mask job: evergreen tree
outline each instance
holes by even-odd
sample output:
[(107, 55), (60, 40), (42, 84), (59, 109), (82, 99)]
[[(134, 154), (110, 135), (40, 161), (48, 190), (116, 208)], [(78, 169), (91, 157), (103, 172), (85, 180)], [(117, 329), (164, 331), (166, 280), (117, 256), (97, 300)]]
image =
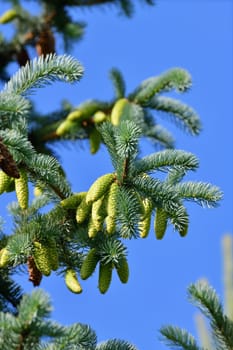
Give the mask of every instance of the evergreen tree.
[[(106, 293), (111, 283), (112, 272), (115, 268), (122, 283), (128, 283), (129, 271), (125, 241), (132, 238), (147, 238), (153, 220), (156, 239), (162, 239), (170, 223), (182, 238), (188, 233), (189, 216), (185, 205), (186, 201), (193, 201), (201, 206), (216, 207), (221, 199), (222, 193), (217, 187), (205, 182), (183, 181), (187, 172), (196, 170), (199, 164), (196, 156), (188, 152), (175, 149), (173, 136), (155, 121), (154, 111), (165, 111), (177, 124), (192, 135), (198, 135), (201, 130), (201, 122), (195, 110), (178, 100), (162, 95), (170, 91), (186, 92), (192, 84), (189, 72), (181, 68), (173, 68), (158, 76), (147, 78), (130, 93), (126, 94), (126, 83), (121, 72), (114, 67), (109, 74), (115, 90), (114, 100), (100, 101), (93, 98), (83, 102), (77, 108), (68, 103), (62, 104), (60, 110), (43, 116), (34, 108), (30, 100), (30, 93), (57, 81), (72, 83), (77, 82), (83, 77), (83, 67), (78, 60), (67, 54), (57, 56), (55, 31), (61, 35), (66, 50), (82, 36), (85, 24), (72, 21), (68, 9), (74, 6), (85, 7), (110, 4), (118, 6), (127, 17), (133, 14), (133, 1), (81, 1), (77, 0), (51, 1), (39, 1), (43, 12), (38, 16), (33, 16), (21, 6), (20, 1), (11, 1), (13, 7), (1, 16), (0, 24), (12, 22), (17, 30), (9, 42), (1, 35), (0, 59), (1, 63), (1, 79), (6, 82), (0, 94), (0, 194), (15, 191), (18, 200), (9, 207), (14, 223), (11, 235), (5, 235), (3, 226), (0, 244), (0, 276), (1, 336), (3, 349), (108, 349), (135, 349), (128, 342), (112, 340), (97, 346), (95, 333), (87, 326), (79, 324), (64, 327), (47, 320), (51, 306), (47, 296), (39, 289), (30, 295), (23, 295), (20, 287), (15, 284), (12, 278), (14, 274), (23, 269), (34, 286), (39, 286), (43, 276), (49, 276), (53, 270), (64, 279), (68, 289), (77, 295), (83, 291), (81, 281), (89, 278), (97, 268), (99, 280), (98, 287), (101, 293)], [(96, 154), (103, 143), (113, 164), (110, 172), (99, 177), (86, 191), (74, 193), (51, 144), (75, 140), (80, 143), (84, 139), (89, 140), (91, 154)], [(144, 137), (164, 149), (140, 158), (140, 142)], [(16, 74), (9, 78), (8, 65), (14, 60), (21, 66)], [(33, 185), (35, 198), (29, 202), (29, 193)], [(29, 51), (35, 50), (38, 56), (30, 60)], [(154, 1), (144, 1), (151, 6)], [(42, 211), (48, 204), (50, 209)]]

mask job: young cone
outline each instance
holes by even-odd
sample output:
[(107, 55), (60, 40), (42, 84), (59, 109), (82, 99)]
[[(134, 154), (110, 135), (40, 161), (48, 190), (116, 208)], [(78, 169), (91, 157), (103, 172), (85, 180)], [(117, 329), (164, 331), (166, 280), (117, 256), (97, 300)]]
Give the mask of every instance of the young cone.
[(57, 248), (56, 242), (54, 238), (49, 238), (47, 242), (48, 257), (50, 262), (50, 266), (53, 271), (56, 271), (58, 269), (59, 265), (59, 260)]
[(81, 278), (84, 280), (85, 280), (91, 276), (94, 272), (96, 267), (99, 260), (99, 257), (96, 248), (92, 248), (88, 253), (83, 262), (81, 267), (80, 274)]
[(77, 278), (76, 272), (72, 269), (67, 269), (65, 275), (65, 282), (67, 287), (70, 291), (74, 293), (79, 294), (82, 292), (82, 288)]
[(105, 196), (102, 196), (101, 198), (94, 202), (93, 201), (91, 214), (92, 218), (92, 221), (97, 230), (98, 231), (102, 230), (103, 226), (104, 220), (107, 214), (106, 213), (106, 201)]
[(0, 251), (0, 268), (6, 267), (8, 265), (9, 261), (9, 250), (8, 252), (7, 248), (2, 248)]
[(47, 246), (35, 240), (34, 245), (33, 255), (36, 266), (41, 273), (46, 276), (49, 276), (51, 273), (51, 269), (52, 271), (49, 255), (49, 250)]
[(90, 213), (91, 209), (91, 204), (87, 204), (86, 199), (86, 195), (85, 195), (82, 200), (80, 204), (77, 208), (76, 213), (76, 220), (78, 224), (83, 223), (88, 217)]
[(28, 207), (28, 199), (29, 195), (28, 184), (28, 179), (26, 171), (24, 169), (20, 169), (20, 177), (21, 178), (15, 179), (15, 187), (16, 195), (18, 200), (19, 206), (23, 209), (27, 209)]
[(109, 173), (100, 177), (92, 184), (87, 193), (86, 200), (87, 203), (92, 203), (97, 200), (105, 194), (108, 190), (111, 184), (114, 180), (114, 175), (113, 173)]
[(167, 227), (167, 223), (168, 217), (165, 211), (161, 208), (157, 208), (156, 211), (156, 216), (154, 224), (155, 234), (156, 234), (156, 238), (160, 240), (161, 239), (163, 238)]
[(8, 10), (4, 13), (3, 14), (0, 18), (0, 24), (5, 24), (10, 22), (14, 20), (18, 15), (16, 10), (15, 9), (12, 9)]
[(116, 266), (117, 273), (121, 282), (123, 283), (127, 283), (128, 282), (129, 274), (129, 268), (127, 260), (125, 256), (122, 256), (122, 257), (119, 262)]
[(110, 262), (106, 264), (105, 264), (102, 262), (100, 262), (99, 271), (99, 275), (98, 286), (99, 290), (102, 294), (106, 293), (109, 288), (111, 282), (112, 276), (112, 263)]
[(130, 106), (130, 102), (125, 98), (120, 98), (114, 105), (111, 114), (111, 120), (112, 124), (116, 126), (119, 125), (120, 122), (124, 114), (125, 115), (127, 116)]
[(141, 238), (145, 238), (148, 236), (150, 228), (151, 220), (151, 216), (153, 208), (151, 201), (147, 198), (146, 198), (142, 200), (143, 212), (141, 221), (139, 223), (140, 236)]
[(72, 121), (65, 119), (67, 120), (65, 120), (60, 124), (56, 130), (56, 134), (57, 136), (61, 136), (65, 135), (65, 134), (70, 132), (75, 125), (76, 127), (76, 123)]
[(106, 232), (110, 235), (111, 235), (115, 232), (116, 226), (115, 219), (112, 217), (108, 215), (105, 219), (106, 228)]
[(90, 217), (88, 225), (88, 234), (89, 238), (93, 238), (97, 235), (98, 231), (94, 222), (93, 221), (92, 217)]
[(11, 179), (13, 179), (7, 175), (4, 171), (0, 170), (0, 194), (3, 194), (1, 193), (6, 192), (9, 187), (11, 183)]
[(93, 116), (93, 120), (95, 124), (97, 124), (101, 123), (107, 119), (107, 115), (103, 112), (101, 111), (97, 111)]
[(85, 197), (86, 193), (87, 192), (77, 192), (79, 193), (75, 193), (69, 197), (65, 199), (60, 202), (61, 206), (66, 209), (76, 209), (81, 202), (84, 197)]

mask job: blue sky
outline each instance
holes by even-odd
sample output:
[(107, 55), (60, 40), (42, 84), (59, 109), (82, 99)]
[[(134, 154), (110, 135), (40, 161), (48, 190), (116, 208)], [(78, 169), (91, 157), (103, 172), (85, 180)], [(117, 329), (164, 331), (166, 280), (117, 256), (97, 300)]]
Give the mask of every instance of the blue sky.
[[(51, 111), (59, 107), (61, 99), (67, 98), (75, 105), (89, 98), (111, 99), (114, 93), (107, 74), (112, 67), (120, 68), (125, 78), (128, 92), (132, 90), (143, 80), (151, 76), (157, 75), (173, 67), (180, 67), (188, 70), (193, 77), (193, 87), (189, 92), (176, 97), (192, 106), (199, 114), (203, 124), (203, 131), (199, 137), (191, 137), (167, 122), (166, 117), (156, 116), (159, 121), (173, 132), (176, 138), (176, 147), (193, 153), (200, 159), (200, 168), (194, 173), (190, 175), (190, 179), (210, 182), (220, 187), (224, 193), (224, 198), (219, 209), (205, 209), (193, 204), (188, 205), (190, 217), (190, 226), (188, 235), (182, 239), (170, 227), (162, 241), (156, 241), (152, 229), (147, 240), (132, 240), (127, 243), (129, 253), (130, 277), (128, 285), (122, 285), (114, 274), (111, 287), (106, 295), (100, 295), (97, 288), (97, 275), (83, 283), (84, 292), (80, 295), (73, 295), (67, 289), (62, 279), (56, 276), (44, 278), (41, 286), (51, 295), (54, 307), (53, 318), (64, 324), (79, 322), (89, 324), (97, 333), (99, 341), (111, 338), (120, 338), (130, 341), (141, 350), (158, 349), (166, 349), (158, 340), (158, 328), (166, 324), (178, 325), (196, 335), (196, 329), (193, 319), (196, 309), (187, 302), (186, 290), (188, 285), (200, 278), (206, 277), (222, 297), (222, 276), (221, 239), (224, 233), (233, 233), (233, 107), (232, 97), (233, 91), (232, 56), (233, 10), (232, 1), (177, 1), (157, 1), (156, 7), (137, 6), (135, 16), (130, 20), (118, 15), (115, 8), (79, 12), (74, 9), (73, 16), (78, 20), (85, 20), (88, 24), (84, 40), (76, 45), (72, 53), (85, 67), (84, 78), (76, 85), (57, 84), (39, 91), (34, 98), (40, 111)], [(82, 149), (74, 144), (69, 147), (58, 146), (65, 169), (74, 191), (85, 191), (96, 178), (112, 169), (110, 161), (103, 147), (96, 156), (90, 156), (87, 145)], [(23, 283), (25, 290), (30, 291), (32, 287), (27, 280), (27, 276), (22, 275), (18, 278)], [(6, 222), (8, 218), (3, 206), (12, 198), (8, 195), (1, 200), (1, 206)], [(155, 151), (149, 143), (143, 143), (143, 153), (148, 154)], [(63, 53), (62, 47), (58, 45), (57, 50), (59, 54)], [(5, 3), (2, 8), (8, 8)]]

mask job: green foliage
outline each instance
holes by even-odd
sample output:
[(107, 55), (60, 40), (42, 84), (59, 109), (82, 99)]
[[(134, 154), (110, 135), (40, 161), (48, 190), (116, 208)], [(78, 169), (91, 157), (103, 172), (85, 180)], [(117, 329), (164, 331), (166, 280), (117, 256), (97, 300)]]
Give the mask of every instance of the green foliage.
[(58, 56), (50, 54), (46, 56), (42, 56), (31, 61), (19, 70), (10, 80), (5, 86), (3, 90), (3, 93), (20, 95), (24, 94), (30, 90), (37, 88), (40, 88), (53, 82), (56, 80), (59, 80), (69, 82), (74, 82), (80, 80), (83, 74), (83, 68), (80, 63), (76, 60), (69, 56), (65, 55)]
[[(83, 249), (89, 250), (96, 247), (100, 271), (108, 270), (108, 285), (102, 282), (104, 273), (100, 273), (100, 291), (106, 293), (111, 281), (112, 267), (119, 268), (119, 262), (124, 256), (124, 246), (121, 240), (140, 237), (142, 230), (141, 221), (146, 219), (143, 204), (144, 200), (150, 202), (150, 209), (146, 215), (149, 217), (155, 214), (155, 229), (157, 238), (162, 238), (169, 223), (183, 236), (187, 235), (189, 220), (188, 214), (183, 202), (187, 199), (209, 207), (217, 205), (222, 195), (218, 188), (207, 183), (197, 182), (180, 182), (188, 170), (197, 170), (198, 160), (194, 155), (180, 150), (167, 149), (144, 157), (140, 159), (139, 155), (141, 138), (145, 133), (144, 113), (145, 95), (150, 98), (162, 89), (175, 88), (182, 90), (189, 85), (190, 77), (186, 71), (174, 69), (158, 78), (149, 79), (140, 86), (130, 100), (118, 98), (114, 104), (91, 100), (85, 102), (69, 113), (65, 122), (77, 123), (81, 127), (92, 120), (92, 124), (88, 128), (96, 128), (111, 157), (114, 172), (103, 175), (95, 181), (87, 192), (78, 193), (82, 198), (70, 207), (64, 206), (65, 201), (70, 201), (74, 196), (59, 161), (52, 156), (38, 152), (28, 136), (30, 125), (27, 108), (14, 116), (19, 119), (19, 124), (10, 120), (7, 125), (4, 119), (0, 133), (3, 143), (18, 168), (20, 178), (14, 180), (19, 205), (11, 207), (16, 224), (6, 243), (7, 265), (12, 268), (27, 263), (29, 278), (36, 286), (43, 275), (49, 276), (53, 269), (65, 277), (68, 270), (77, 278), (86, 255)], [(13, 99), (8, 99), (9, 93), (13, 96), (20, 96), (29, 90), (45, 86), (56, 80), (73, 81), (79, 80), (83, 70), (78, 61), (68, 56), (58, 56), (50, 54), (36, 59), (20, 69), (5, 86), (0, 96), (10, 110)], [(112, 76), (118, 97), (124, 96), (125, 88), (123, 78), (119, 71), (113, 69)], [(93, 116), (98, 112), (109, 114), (109, 109), (115, 112), (117, 123), (111, 124), (111, 117), (101, 118), (101, 122), (93, 126)], [(42, 196), (28, 204), (28, 188), (27, 181), (40, 189)], [(159, 211), (166, 217), (166, 224), (163, 229), (163, 233), (159, 235), (158, 219)], [(45, 214), (40, 214), (40, 210), (49, 203), (54, 207)], [(158, 172), (169, 175), (163, 179), (151, 175)], [(148, 233), (151, 219), (147, 218), (147, 225), (145, 237)], [(56, 244), (51, 243), (52, 237), (56, 237)], [(96, 266), (97, 260), (92, 270), (87, 276), (91, 275)], [(139, 101), (143, 106), (134, 103)], [(57, 130), (61, 129), (61, 123)], [(129, 278), (123, 277), (123, 281)]]
[(38, 289), (29, 294), (25, 294), (22, 298), (17, 308), (17, 312), (15, 315), (11, 312), (0, 312), (0, 345), (2, 350), (16, 350), (21, 349), (28, 350), (32, 349), (39, 350), (60, 350), (64, 349), (85, 350), (137, 350), (134, 346), (128, 342), (116, 339), (112, 339), (97, 344), (97, 337), (95, 332), (90, 326), (79, 323), (75, 323), (69, 326), (63, 326), (56, 322), (50, 320), (52, 309), (51, 301), (48, 295), (42, 289)]
[[(147, 237), (153, 219), (156, 237), (161, 240), (170, 224), (183, 237), (188, 233), (189, 217), (184, 201), (192, 201), (207, 207), (216, 207), (223, 195), (217, 186), (202, 182), (182, 181), (187, 172), (198, 168), (198, 160), (193, 154), (180, 150), (174, 150), (174, 141), (172, 135), (156, 122), (154, 112), (166, 112), (174, 122), (192, 135), (198, 135), (201, 129), (200, 119), (193, 109), (179, 101), (159, 95), (172, 91), (184, 92), (191, 87), (191, 76), (185, 69), (173, 68), (158, 76), (150, 77), (137, 86), (133, 92), (127, 94), (125, 79), (117, 67), (109, 71), (115, 94), (111, 101), (100, 101), (93, 98), (80, 103), (75, 107), (68, 102), (62, 104), (60, 110), (44, 115), (36, 111), (29, 100), (31, 93), (56, 81), (73, 83), (80, 80), (84, 71), (80, 62), (68, 55), (57, 56), (55, 46), (56, 42), (55, 33), (62, 36), (66, 49), (83, 36), (85, 24), (81, 22), (73, 22), (69, 11), (71, 7), (90, 7), (95, 5), (114, 4), (129, 18), (134, 12), (134, 2), (129, 0), (85, 1), (73, 0), (55, 1), (47, 0), (39, 1), (43, 12), (37, 16), (33, 16), (16, 1), (12, 0), (12, 9), (1, 17), (1, 24), (13, 23), (16, 30), (9, 42), (4, 37), (0, 39), (1, 79), (7, 79), (6, 66), (16, 58), (21, 68), (5, 85), (0, 93), (0, 167), (5, 179), (1, 180), (1, 194), (10, 191), (16, 191), (17, 201), (9, 206), (14, 223), (11, 234), (0, 238), (1, 251), (0, 288), (0, 346), (2, 350), (36, 349), (136, 350), (134, 346), (124, 341), (114, 339), (98, 344), (95, 332), (88, 325), (76, 324), (66, 327), (49, 320), (51, 312), (51, 303), (47, 295), (38, 288), (30, 295), (23, 295), (18, 285), (14, 283), (11, 276), (19, 270), (26, 271), (33, 286), (39, 286), (42, 278), (53, 273), (61, 276), (71, 292), (79, 294), (83, 291), (78, 278), (85, 280), (98, 270), (98, 286), (100, 293), (106, 293), (110, 286), (114, 268), (122, 284), (128, 282), (129, 268), (125, 243), (127, 239)], [(102, 145), (107, 148), (113, 168), (110, 173), (101, 175), (89, 188), (77, 193), (73, 192), (56, 154), (50, 147), (52, 142), (89, 140), (91, 154), (97, 153)], [(221, 344), (225, 341), (228, 347), (232, 347), (231, 332), (232, 326), (222, 312), (214, 293), (191, 285), (189, 293), (211, 320), (215, 333), (216, 343)], [(162, 330), (164, 336), (173, 344), (192, 350), (198, 349), (194, 339), (184, 331), (168, 327)], [(155, 145), (166, 149), (140, 158), (140, 143), (143, 138), (149, 138)], [(39, 57), (29, 60), (28, 47), (35, 49)], [(32, 198), (32, 187), (40, 192), (38, 198)], [(147, 4), (152, 5), (154, 1), (146, 0)]]
[[(233, 343), (233, 321), (227, 316), (224, 313), (223, 307), (215, 291), (208, 283), (200, 281), (190, 285), (188, 289), (188, 298), (194, 305), (198, 307), (204, 316), (206, 316), (209, 321), (211, 330), (211, 338), (213, 346), (213, 349), (232, 349)], [(164, 342), (171, 347), (188, 350), (195, 350), (204, 349), (197, 345), (197, 343), (193, 336), (186, 331), (177, 327), (169, 326), (165, 326), (160, 329), (161, 336)]]

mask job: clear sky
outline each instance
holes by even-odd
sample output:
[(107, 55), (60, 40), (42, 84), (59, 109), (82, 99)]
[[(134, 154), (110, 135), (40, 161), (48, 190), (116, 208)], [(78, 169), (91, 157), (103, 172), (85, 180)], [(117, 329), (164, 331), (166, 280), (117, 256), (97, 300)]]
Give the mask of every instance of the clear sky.
[[(72, 53), (85, 67), (85, 73), (81, 82), (73, 86), (57, 84), (39, 91), (35, 98), (39, 110), (43, 112), (58, 108), (61, 99), (68, 98), (75, 106), (88, 98), (109, 99), (114, 95), (108, 76), (109, 70), (113, 67), (119, 68), (125, 77), (128, 93), (132, 90), (144, 79), (161, 73), (173, 67), (182, 67), (189, 71), (193, 79), (193, 87), (189, 92), (176, 97), (192, 106), (199, 114), (203, 124), (203, 131), (199, 137), (191, 137), (167, 122), (166, 117), (156, 116), (159, 121), (173, 132), (177, 140), (176, 147), (194, 153), (200, 159), (200, 168), (194, 173), (190, 175), (190, 179), (210, 182), (220, 187), (224, 193), (224, 198), (219, 209), (204, 209), (194, 204), (188, 205), (190, 217), (190, 227), (187, 237), (181, 238), (170, 227), (162, 241), (156, 241), (153, 230), (146, 240), (132, 240), (127, 243), (130, 268), (130, 278), (128, 284), (122, 286), (115, 274), (109, 291), (104, 295), (100, 295), (97, 286), (98, 275), (83, 283), (84, 292), (80, 295), (72, 295), (67, 289), (62, 278), (55, 276), (44, 278), (41, 286), (51, 294), (54, 307), (53, 318), (64, 324), (79, 322), (89, 324), (97, 333), (99, 341), (111, 338), (125, 339), (136, 345), (140, 350), (165, 349), (158, 339), (158, 330), (161, 325), (171, 324), (186, 328), (196, 336), (196, 330), (193, 318), (196, 311), (188, 302), (186, 293), (187, 285), (205, 276), (222, 297), (222, 278), (221, 239), (224, 233), (233, 232), (233, 101), (232, 47), (233, 39), (233, 6), (231, 1), (215, 0), (188, 0), (184, 1), (172, 0), (158, 0), (155, 7), (138, 5), (134, 17), (130, 20), (118, 15), (115, 8), (105, 8), (101, 10), (83, 11), (74, 10), (73, 17), (88, 23), (84, 40), (75, 46)], [(63, 163), (74, 191), (85, 191), (98, 176), (110, 171), (112, 167), (104, 148), (95, 156), (89, 155), (88, 146), (80, 147), (73, 145), (69, 147), (59, 146)], [(18, 279), (23, 282), (25, 289), (29, 292), (32, 288), (26, 276), (22, 275)], [(146, 142), (143, 146), (143, 153), (148, 154), (154, 152), (153, 146)], [(6, 203), (11, 197), (1, 198), (1, 212)], [(58, 45), (57, 50), (59, 54), (63, 53), (62, 46)]]

